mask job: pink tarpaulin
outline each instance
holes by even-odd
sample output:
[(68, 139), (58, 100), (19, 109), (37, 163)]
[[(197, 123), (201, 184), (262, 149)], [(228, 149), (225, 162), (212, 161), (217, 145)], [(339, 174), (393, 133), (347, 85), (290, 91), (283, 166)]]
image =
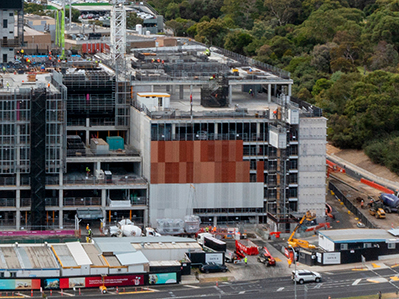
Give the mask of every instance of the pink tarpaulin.
[(0, 236), (33, 236), (31, 235), (40, 236), (47, 236), (52, 235), (56, 236), (67, 235), (75, 235), (75, 231), (73, 230), (54, 230), (52, 231), (0, 231)]

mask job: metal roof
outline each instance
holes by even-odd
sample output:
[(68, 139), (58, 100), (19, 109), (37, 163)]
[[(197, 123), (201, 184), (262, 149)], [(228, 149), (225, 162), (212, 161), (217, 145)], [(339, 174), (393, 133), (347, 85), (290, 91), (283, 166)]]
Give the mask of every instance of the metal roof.
[(386, 230), (382, 229), (341, 229), (339, 230), (333, 230), (319, 231), (319, 235), (327, 238), (336, 243), (341, 243), (370, 242), (384, 242), (389, 239), (392, 239), (392, 235), (389, 234)]
[(141, 251), (135, 251), (137, 252), (123, 253), (119, 253), (115, 254), (115, 255), (121, 264), (121, 265), (125, 266), (130, 265), (144, 264), (148, 264), (149, 262), (148, 260)]
[(92, 263), (89, 257), (86, 252), (82, 246), (80, 242), (69, 242), (71, 243), (66, 243), (66, 245), (71, 253), (77, 264), (77, 265), (81, 266), (82, 265), (91, 265)]
[(102, 255), (98, 249), (96, 248), (94, 244), (88, 243), (84, 243), (86, 244), (82, 244), (83, 247), (90, 259), (94, 267), (95, 266), (103, 266), (107, 267), (106, 261), (104, 259)]
[(397, 237), (399, 237), (399, 230), (397, 227), (396, 229), (392, 229), (388, 230), (388, 234), (389, 233), (394, 236)]
[(132, 239), (130, 238), (113, 238), (109, 237), (111, 238), (94, 238), (93, 240), (96, 246), (102, 254), (103, 253), (105, 252), (110, 253), (117, 253), (130, 252), (134, 251), (128, 239)]
[(69, 267), (75, 267), (78, 265), (77, 264), (71, 253), (68, 248), (65, 244), (61, 244), (63, 245), (52, 245), (54, 251), (58, 257), (62, 267), (66, 268)]

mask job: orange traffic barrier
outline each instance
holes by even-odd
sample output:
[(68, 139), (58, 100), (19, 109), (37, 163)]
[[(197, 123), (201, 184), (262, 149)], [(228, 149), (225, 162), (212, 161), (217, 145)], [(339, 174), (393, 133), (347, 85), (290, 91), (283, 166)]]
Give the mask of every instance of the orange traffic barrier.
[(392, 194), (394, 194), (395, 193), (391, 190), (381, 185), (369, 180), (363, 178), (359, 181), (369, 186), (379, 190), (385, 193)]

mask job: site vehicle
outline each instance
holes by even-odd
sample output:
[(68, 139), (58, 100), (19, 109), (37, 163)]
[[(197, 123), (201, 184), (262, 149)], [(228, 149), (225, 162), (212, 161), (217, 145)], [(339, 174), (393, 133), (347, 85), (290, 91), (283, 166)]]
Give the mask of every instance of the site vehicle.
[(262, 263), (266, 265), (267, 266), (274, 266), (276, 265), (276, 261), (275, 260), (270, 253), (266, 247), (264, 246), (260, 251), (260, 253), (258, 257), (257, 256), (257, 261)]
[(230, 263), (235, 263), (233, 264), (239, 263), (245, 258), (245, 254), (242, 252), (236, 249), (237, 250), (233, 252), (233, 251), (227, 249), (225, 253), (225, 262)]
[(216, 251), (226, 251), (226, 242), (223, 241), (215, 238), (209, 233), (200, 233), (199, 235), (198, 233), (197, 241), (201, 246), (209, 248)]
[(310, 249), (314, 249), (318, 248), (314, 245), (309, 243), (308, 241), (299, 239), (293, 238), (296, 232), (303, 223), (305, 220), (310, 221), (314, 221), (316, 217), (309, 212), (311, 211), (307, 211), (305, 215), (302, 218), (292, 233), (287, 241), (288, 245), (292, 246), (294, 248), (300, 247), (303, 248)]
[(205, 273), (216, 272), (225, 272), (228, 270), (226, 265), (219, 264), (212, 262), (209, 263), (204, 264), (200, 267), (200, 271)]
[(292, 271), (292, 279), (295, 283), (295, 281), (300, 284), (302, 284), (305, 282), (320, 282), (322, 278), (320, 273), (306, 270), (299, 270), (295, 271)]
[(383, 209), (384, 209), (386, 213), (397, 212), (399, 212), (399, 198), (393, 194), (381, 193), (379, 197), (379, 199), (384, 205)]
[(370, 215), (374, 216), (379, 219), (385, 219), (386, 217), (386, 215), (384, 209), (379, 207), (372, 207), (371, 209), (370, 207), (369, 213), (370, 211)]

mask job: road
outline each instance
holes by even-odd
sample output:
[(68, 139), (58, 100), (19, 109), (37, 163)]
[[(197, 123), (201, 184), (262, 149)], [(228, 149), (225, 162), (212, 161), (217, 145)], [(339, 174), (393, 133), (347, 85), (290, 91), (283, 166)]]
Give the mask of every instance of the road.
[[(242, 299), (265, 298), (281, 299), (286, 298), (294, 298), (294, 294), (295, 286), (290, 277), (283, 277), (279, 278), (270, 278), (251, 281), (209, 283), (205, 284), (177, 285), (151, 286), (148, 292), (143, 292), (133, 293), (131, 288), (125, 290), (125, 295), (120, 288), (118, 295), (114, 290), (110, 290), (110, 294), (100, 295), (98, 290), (83, 290), (82, 296), (99, 296), (104, 299), (115, 298), (115, 296), (129, 298), (159, 299), (168, 298), (180, 299), (209, 298), (238, 298)], [(323, 280), (319, 283), (307, 283), (303, 285), (297, 285), (297, 298), (317, 299), (328, 298), (343, 298), (353, 296), (377, 294), (379, 290), (383, 293), (394, 293), (399, 291), (399, 268), (387, 268), (379, 270), (355, 271), (351, 270), (347, 270), (327, 272), (323, 273)], [(61, 298), (60, 293), (54, 291), (51, 298)], [(74, 296), (73, 292), (69, 291), (62, 298)]]

